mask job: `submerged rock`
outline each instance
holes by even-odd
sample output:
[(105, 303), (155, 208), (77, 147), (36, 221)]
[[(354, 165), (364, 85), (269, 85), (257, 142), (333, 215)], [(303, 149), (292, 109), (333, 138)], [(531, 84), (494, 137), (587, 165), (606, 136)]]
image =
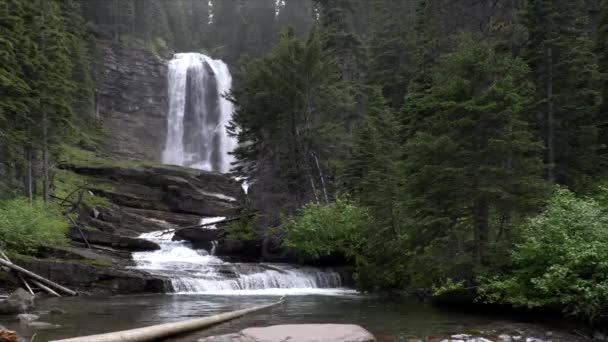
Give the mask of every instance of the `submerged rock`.
[(18, 342), (21, 340), (15, 331), (13, 331), (6, 329), (2, 326), (0, 326), (0, 342)]
[(20, 323), (27, 323), (35, 321), (39, 319), (39, 316), (34, 314), (21, 314), (17, 315), (17, 319), (18, 319)]
[(0, 315), (11, 315), (25, 313), (30, 310), (34, 307), (34, 296), (29, 293), (21, 288), (19, 288), (11, 294), (8, 298), (0, 302)]
[(266, 327), (245, 329), (235, 334), (207, 337), (198, 341), (201, 342), (282, 342), (284, 341), (295, 342), (375, 342), (376, 340), (373, 335), (363, 328), (357, 325), (339, 324), (296, 324), (294, 325), (279, 325)]

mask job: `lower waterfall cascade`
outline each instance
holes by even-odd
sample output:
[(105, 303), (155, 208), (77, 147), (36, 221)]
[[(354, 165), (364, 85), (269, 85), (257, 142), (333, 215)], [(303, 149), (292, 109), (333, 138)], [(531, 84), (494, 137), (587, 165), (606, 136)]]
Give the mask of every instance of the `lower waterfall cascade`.
[[(334, 271), (286, 264), (270, 263), (233, 263), (225, 262), (216, 256), (210, 251), (192, 249), (188, 242), (172, 240), (174, 235), (171, 231), (161, 232), (144, 233), (139, 237), (155, 242), (160, 245), (161, 249), (153, 252), (141, 252), (133, 253), (133, 258), (136, 264), (135, 268), (157, 275), (169, 278), (174, 292), (182, 294), (235, 294), (239, 295), (254, 294), (336, 294), (350, 291), (344, 288), (340, 275)], [(205, 222), (214, 222), (207, 218)], [(214, 229), (214, 225), (209, 228)]]

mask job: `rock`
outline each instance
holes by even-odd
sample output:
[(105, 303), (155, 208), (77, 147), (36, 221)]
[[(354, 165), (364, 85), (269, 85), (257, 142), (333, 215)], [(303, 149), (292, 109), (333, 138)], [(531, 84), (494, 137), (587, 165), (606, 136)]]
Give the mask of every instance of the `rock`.
[(45, 322), (41, 322), (35, 321), (36, 322), (31, 322), (27, 323), (28, 328), (39, 330), (49, 330), (61, 328), (61, 326), (59, 325), (49, 323)]
[(39, 316), (34, 314), (21, 314), (17, 315), (17, 319), (18, 319), (20, 323), (26, 323), (35, 321), (39, 319)]
[(513, 340), (510, 335), (504, 334), (502, 334), (497, 337), (497, 342), (512, 342)]
[(225, 233), (223, 229), (190, 228), (185, 229), (181, 229), (175, 232), (173, 239), (175, 241), (179, 241), (184, 240), (192, 243), (193, 247), (197, 249), (204, 249), (208, 251), (211, 249), (213, 241), (218, 241)]
[(104, 149), (116, 156), (130, 159), (159, 160), (164, 146), (167, 129), (166, 109), (167, 105), (167, 64), (155, 54), (145, 49), (130, 48), (123, 44), (113, 44), (107, 41), (96, 40), (94, 64), (96, 94), (95, 99), (96, 109), (105, 130), (110, 136), (104, 140)]
[(11, 294), (10, 294), (8, 298), (0, 302), (0, 315), (12, 315), (16, 314), (25, 313), (34, 307), (34, 296), (29, 293), (21, 288), (19, 288)]
[(595, 340), (602, 341), (608, 341), (608, 336), (604, 334), (599, 331), (595, 331), (593, 335), (593, 339)]
[(59, 308), (51, 308), (49, 312), (50, 314), (55, 315), (62, 315), (67, 313), (68, 312), (64, 310)]
[(0, 326), (0, 342), (19, 342), (20, 340), (16, 332), (3, 328), (5, 327)]
[(170, 283), (168, 279), (141, 271), (132, 269), (123, 269), (113, 266), (103, 266), (71, 261), (50, 260), (44, 259), (37, 259), (29, 257), (14, 257), (13, 261), (17, 264), (48, 279), (70, 288), (88, 292), (93, 292), (101, 294), (128, 294), (151, 293), (163, 293), (170, 289)]
[(375, 342), (376, 340), (373, 335), (361, 327), (356, 325), (338, 324), (296, 324), (294, 325), (279, 325), (266, 327), (245, 329), (235, 334), (209, 337), (199, 340), (199, 342), (281, 342), (285, 341), (294, 342)]
[[(90, 244), (93, 244), (131, 251), (149, 251), (160, 250), (160, 246), (154, 242), (143, 239), (126, 237), (89, 229), (81, 229), (82, 233)], [(79, 230), (75, 227), (72, 227), (67, 235), (73, 240), (76, 241), (84, 242)]]

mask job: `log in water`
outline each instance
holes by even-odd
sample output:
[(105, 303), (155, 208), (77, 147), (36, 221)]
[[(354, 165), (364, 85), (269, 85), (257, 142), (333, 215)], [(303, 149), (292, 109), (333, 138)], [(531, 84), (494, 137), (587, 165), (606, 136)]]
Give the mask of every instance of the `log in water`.
[(180, 322), (168, 323), (141, 328), (104, 334), (86, 336), (53, 341), (50, 342), (136, 342), (151, 341), (175, 335), (202, 329), (214, 325), (244, 316), (244, 315), (276, 306), (285, 302), (283, 297), (280, 300), (274, 303), (215, 315), (203, 318), (184, 321)]

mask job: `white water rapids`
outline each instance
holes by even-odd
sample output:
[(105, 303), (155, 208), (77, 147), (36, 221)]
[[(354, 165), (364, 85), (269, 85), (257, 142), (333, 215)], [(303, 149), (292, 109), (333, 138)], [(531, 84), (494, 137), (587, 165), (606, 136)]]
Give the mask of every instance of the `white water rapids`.
[(338, 273), (333, 271), (285, 264), (251, 263), (228, 263), (204, 250), (193, 250), (186, 242), (172, 241), (173, 233), (154, 232), (143, 234), (139, 237), (158, 243), (161, 247), (159, 251), (133, 253), (133, 258), (137, 264), (136, 268), (169, 278), (174, 292), (184, 294), (265, 295), (288, 294), (292, 295), (315, 294), (342, 294), (349, 291), (341, 288), (342, 282)]

